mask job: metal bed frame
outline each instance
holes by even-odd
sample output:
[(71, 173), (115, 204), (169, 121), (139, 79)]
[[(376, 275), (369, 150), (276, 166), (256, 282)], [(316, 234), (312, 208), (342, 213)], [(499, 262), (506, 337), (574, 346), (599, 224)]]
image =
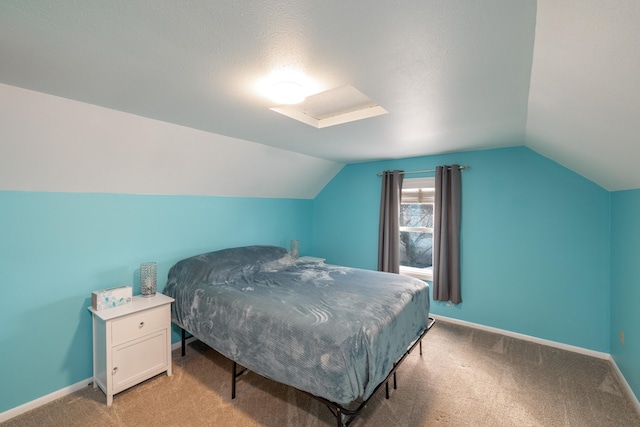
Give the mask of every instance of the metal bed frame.
[[(303, 390), (295, 389), (302, 392), (326, 405), (329, 410), (336, 419), (337, 427), (348, 427), (356, 418), (366, 406), (369, 401), (379, 390), (384, 383), (385, 387), (386, 399), (389, 399), (389, 381), (393, 376), (393, 388), (397, 390), (396, 370), (405, 359), (418, 344), (419, 346), (419, 354), (422, 355), (422, 339), (431, 329), (435, 323), (434, 317), (428, 317), (428, 323), (426, 328), (419, 337), (410, 344), (406, 352), (393, 364), (393, 368), (384, 380), (378, 385), (367, 399), (363, 401), (357, 401), (352, 403), (352, 409), (312, 394)], [(238, 364), (233, 360), (231, 398), (235, 400), (236, 394), (236, 384), (238, 378), (248, 372), (248, 368), (244, 367), (238, 371)], [(181, 355), (185, 357), (186, 349), (186, 340), (193, 337), (197, 339), (197, 337), (181, 327)], [(191, 336), (186, 336), (187, 331)]]

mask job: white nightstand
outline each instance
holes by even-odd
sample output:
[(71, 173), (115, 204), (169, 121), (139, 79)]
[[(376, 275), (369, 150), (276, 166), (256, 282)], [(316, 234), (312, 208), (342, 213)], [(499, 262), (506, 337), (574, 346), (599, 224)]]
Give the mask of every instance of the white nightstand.
[(94, 388), (99, 386), (107, 396), (107, 406), (112, 404), (114, 395), (147, 379), (166, 371), (169, 377), (172, 373), (171, 350), (170, 305), (174, 299), (162, 294), (157, 294), (153, 297), (135, 296), (129, 304), (98, 311), (88, 307), (93, 314), (93, 380)]

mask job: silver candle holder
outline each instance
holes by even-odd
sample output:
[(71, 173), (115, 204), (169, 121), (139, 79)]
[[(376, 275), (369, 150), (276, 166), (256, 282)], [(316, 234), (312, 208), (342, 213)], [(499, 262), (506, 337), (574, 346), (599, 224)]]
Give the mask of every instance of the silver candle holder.
[(157, 270), (155, 262), (145, 262), (140, 265), (140, 272), (141, 294), (144, 297), (152, 297), (156, 295), (157, 282), (156, 279), (156, 270)]

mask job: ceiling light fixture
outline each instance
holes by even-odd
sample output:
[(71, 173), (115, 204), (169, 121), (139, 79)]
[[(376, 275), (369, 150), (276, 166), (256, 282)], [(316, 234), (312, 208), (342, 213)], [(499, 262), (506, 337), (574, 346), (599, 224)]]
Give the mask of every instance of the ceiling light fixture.
[(305, 90), (301, 84), (291, 81), (281, 81), (272, 85), (269, 95), (270, 99), (279, 104), (286, 104), (288, 105), (300, 103), (305, 100), (306, 96)]
[(263, 96), (268, 98), (278, 105), (291, 105), (303, 102), (307, 97), (320, 91), (317, 83), (316, 83), (303, 73), (297, 70), (286, 68), (288, 69), (278, 69), (273, 71), (268, 75), (263, 78), (256, 81), (255, 89)]

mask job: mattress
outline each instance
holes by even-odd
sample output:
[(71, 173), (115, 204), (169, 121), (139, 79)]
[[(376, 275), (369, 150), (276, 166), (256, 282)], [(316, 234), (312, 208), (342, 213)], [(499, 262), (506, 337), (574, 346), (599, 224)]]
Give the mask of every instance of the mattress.
[(293, 258), (286, 249), (273, 246), (250, 246), (211, 252), (182, 260), (171, 268), (164, 293), (176, 299), (172, 306), (172, 321), (226, 357), (261, 375), (342, 405), (367, 399), (392, 370), (394, 364), (427, 328), (430, 301), (428, 283), (401, 275), (339, 266)]

